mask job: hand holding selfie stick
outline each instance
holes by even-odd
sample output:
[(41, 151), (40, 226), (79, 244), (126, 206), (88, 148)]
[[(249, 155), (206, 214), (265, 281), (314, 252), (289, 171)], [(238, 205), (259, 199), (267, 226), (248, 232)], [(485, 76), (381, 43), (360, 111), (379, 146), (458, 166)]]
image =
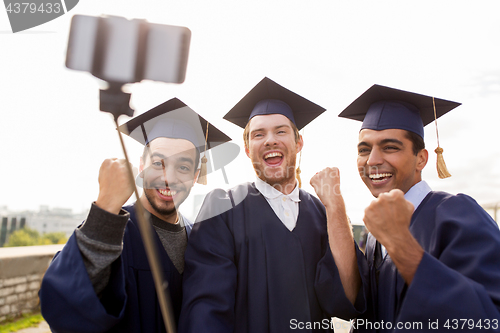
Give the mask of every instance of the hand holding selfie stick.
[[(129, 107), (130, 94), (123, 92), (122, 88), (125, 83), (140, 82), (142, 79), (158, 80), (164, 82), (183, 83), (187, 66), (187, 56), (189, 51), (190, 32), (188, 28), (147, 23), (145, 20), (128, 20), (120, 17), (91, 17), (91, 16), (77, 15), (72, 18), (66, 65), (68, 68), (85, 71), (92, 73), (93, 75), (109, 83), (108, 89), (100, 90), (100, 111), (112, 113), (116, 127), (118, 129), (118, 118), (121, 115), (133, 116), (134, 111)], [(139, 227), (153, 278), (165, 326), (167, 332), (175, 333), (175, 322), (172, 313), (168, 284), (163, 275), (154, 239), (154, 232), (149, 220), (149, 214), (141, 204), (132, 169), (123, 140), (121, 131), (117, 130), (128, 170), (130, 184), (134, 184), (134, 192), (137, 200), (136, 206)]]

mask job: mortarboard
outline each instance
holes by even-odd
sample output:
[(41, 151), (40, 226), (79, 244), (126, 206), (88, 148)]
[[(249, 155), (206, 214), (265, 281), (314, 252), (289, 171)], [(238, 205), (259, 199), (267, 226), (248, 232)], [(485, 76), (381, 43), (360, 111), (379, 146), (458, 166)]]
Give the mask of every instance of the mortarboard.
[[(362, 129), (382, 130), (389, 129), (401, 129), (410, 131), (424, 138), (424, 127), (428, 124), (462, 104), (459, 103), (396, 89), (379, 85), (373, 85), (338, 115), (341, 117), (362, 121)], [(439, 136), (438, 139), (438, 148), (435, 150), (438, 155), (438, 171), (440, 178), (450, 177), (442, 158), (442, 149), (439, 145)]]
[(326, 110), (322, 107), (287, 89), (268, 78), (266, 76), (232, 108), (223, 118), (245, 129), (245, 127), (251, 118), (257, 115), (282, 114), (291, 120), (296, 126), (300, 130)]
[[(268, 78), (266, 76), (232, 108), (223, 118), (243, 128), (245, 128), (252, 117), (259, 115), (282, 114), (288, 118), (300, 130), (325, 111), (326, 109), (287, 89)], [(299, 187), (301, 187), (300, 171), (300, 157), (299, 160), (299, 165), (296, 171), (296, 176), (299, 183)]]
[[(143, 145), (147, 145), (156, 138), (163, 137), (178, 139), (184, 139), (190, 141), (200, 153), (231, 140), (230, 138), (177, 98), (173, 98), (136, 117), (121, 125), (118, 129)], [(203, 183), (203, 176), (206, 176), (206, 157), (202, 157), (202, 168), (198, 182)], [(205, 173), (202, 171), (205, 166)]]

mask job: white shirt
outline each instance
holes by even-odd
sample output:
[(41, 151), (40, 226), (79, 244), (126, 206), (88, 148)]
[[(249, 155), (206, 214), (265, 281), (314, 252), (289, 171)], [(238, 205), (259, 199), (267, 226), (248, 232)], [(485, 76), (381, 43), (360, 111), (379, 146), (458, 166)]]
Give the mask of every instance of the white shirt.
[(404, 196), (406, 200), (410, 201), (414, 206), (414, 211), (416, 210), (423, 200), (432, 190), (428, 184), (424, 181), (420, 181), (420, 182), (416, 184), (412, 187), (408, 191)]
[(299, 211), (299, 190), (297, 184), (291, 194), (285, 195), (270, 185), (257, 177), (256, 178), (255, 184), (257, 189), (265, 198), (277, 216), (286, 227), (291, 231), (295, 228)]
[[(416, 184), (407, 191), (404, 196), (406, 200), (410, 201), (414, 206), (414, 211), (416, 210), (423, 200), (432, 190), (428, 184), (424, 181), (422, 180)], [(384, 256), (388, 253), (387, 252), (384, 246), (381, 244), (382, 251), (382, 255)]]

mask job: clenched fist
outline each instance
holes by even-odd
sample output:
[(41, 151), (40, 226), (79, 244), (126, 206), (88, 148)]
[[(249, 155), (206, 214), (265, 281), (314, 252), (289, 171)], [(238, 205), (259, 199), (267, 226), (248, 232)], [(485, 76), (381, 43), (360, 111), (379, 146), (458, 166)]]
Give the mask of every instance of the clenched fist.
[(134, 185), (129, 178), (127, 165), (125, 159), (119, 159), (114, 158), (110, 159), (106, 159), (101, 165), (99, 173), (99, 195), (96, 201), (96, 205), (102, 209), (114, 214), (118, 214), (121, 208), (131, 196), (134, 191)]
[(380, 194), (365, 210), (364, 222), (367, 228), (379, 242), (389, 249), (392, 245), (396, 245), (395, 241), (400, 240), (404, 237), (410, 236), (409, 227), (414, 209), (413, 204), (406, 200), (402, 191), (398, 189), (394, 189), (389, 192)]
[(398, 189), (394, 189), (387, 193), (381, 193), (376, 200), (373, 201), (365, 211), (364, 221), (367, 228), (380, 243), (386, 247), (388, 253), (407, 284), (410, 285), (424, 254), (424, 250), (411, 233), (409, 229), (414, 208), (413, 204), (406, 200), (402, 191)]
[(322, 202), (325, 207), (338, 210), (339, 209), (343, 212), (345, 212), (345, 207), (344, 203), (343, 198), (340, 191), (340, 177), (338, 168), (333, 167), (333, 168), (328, 167), (321, 171), (311, 178), (310, 183), (315, 190), (319, 198)]

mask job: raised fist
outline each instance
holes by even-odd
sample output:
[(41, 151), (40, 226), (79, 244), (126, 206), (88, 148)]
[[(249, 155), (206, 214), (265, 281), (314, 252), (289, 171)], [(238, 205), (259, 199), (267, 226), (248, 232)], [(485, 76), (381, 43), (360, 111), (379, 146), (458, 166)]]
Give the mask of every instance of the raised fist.
[[(125, 159), (119, 159), (114, 158), (110, 159), (106, 159), (101, 165), (99, 173), (99, 195), (95, 205), (111, 213), (118, 214), (121, 208), (127, 201), (134, 191), (134, 184), (129, 178), (127, 165)], [(136, 173), (136, 168), (132, 168), (135, 169), (134, 173)]]

